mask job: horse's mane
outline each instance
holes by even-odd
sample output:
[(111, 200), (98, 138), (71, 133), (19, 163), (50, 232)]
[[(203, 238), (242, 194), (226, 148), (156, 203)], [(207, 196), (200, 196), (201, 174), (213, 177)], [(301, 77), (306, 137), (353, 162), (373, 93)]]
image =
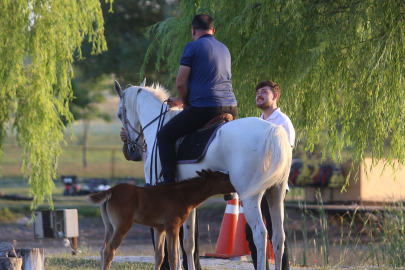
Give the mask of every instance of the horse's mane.
[[(149, 92), (158, 99), (162, 102), (163, 102), (169, 98), (170, 96), (170, 92), (169, 94), (168, 90), (158, 83), (155, 83), (148, 87), (141, 87), (142, 89), (147, 91)], [(129, 93), (131, 96), (137, 94), (137, 92), (133, 91), (129, 91), (128, 95)], [(129, 90), (135, 86), (130, 85), (123, 91), (128, 90)]]
[(157, 98), (162, 102), (170, 98), (170, 94), (168, 91), (168, 90), (158, 83), (153, 83), (151, 87), (145, 87), (144, 89), (148, 90), (149, 91)]
[[(125, 92), (126, 99), (128, 104), (132, 104), (133, 105), (131, 106), (127, 106), (128, 113), (131, 115), (135, 115), (136, 113), (136, 106), (132, 106), (137, 103), (136, 102), (138, 93), (138, 89), (141, 89), (146, 91), (150, 93), (156, 98), (160, 101), (163, 102), (168, 99), (170, 95), (166, 89), (161, 85), (159, 83), (155, 83), (151, 85), (153, 86), (147, 87), (141, 87), (130, 85), (128, 85), (126, 89), (123, 90), (123, 95)], [(118, 112), (117, 112), (117, 118), (118, 116)]]

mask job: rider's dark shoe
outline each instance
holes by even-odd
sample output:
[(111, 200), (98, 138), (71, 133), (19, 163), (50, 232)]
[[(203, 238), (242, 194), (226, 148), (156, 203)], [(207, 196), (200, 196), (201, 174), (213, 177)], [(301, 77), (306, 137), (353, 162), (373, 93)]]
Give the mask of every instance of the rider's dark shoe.
[(224, 200), (227, 201), (231, 200), (235, 198), (235, 193), (226, 193), (228, 194), (224, 194)]
[(148, 183), (147, 183), (143, 186), (146, 187), (152, 187), (152, 185)]

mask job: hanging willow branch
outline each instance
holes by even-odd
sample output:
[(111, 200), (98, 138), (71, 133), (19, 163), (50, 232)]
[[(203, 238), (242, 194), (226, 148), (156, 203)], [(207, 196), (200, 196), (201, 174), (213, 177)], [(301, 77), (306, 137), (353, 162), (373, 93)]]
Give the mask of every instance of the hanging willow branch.
[[(346, 153), (355, 161), (363, 162), (366, 153), (372, 157), (374, 166), (379, 160), (384, 160), (386, 164), (394, 165), (394, 159), (398, 159), (401, 165), (405, 159), (405, 132), (404, 128), (405, 94), (404, 82), (405, 66), (405, 24), (403, 17), (405, 2), (397, 0), (388, 1), (382, 0), (292, 1), (255, 0), (239, 1), (209, 0), (183, 0), (181, 4), (182, 17), (177, 19), (170, 18), (152, 27), (157, 33), (145, 59), (157, 48), (159, 59), (166, 57), (166, 68), (172, 73), (177, 73), (182, 50), (187, 42), (191, 41), (190, 33), (191, 21), (194, 15), (200, 13), (210, 14), (214, 19), (217, 32), (215, 36), (229, 48), (233, 59), (232, 68), (232, 82), (237, 97), (240, 116), (244, 117), (258, 114), (254, 101), (254, 85), (263, 80), (273, 80), (281, 86), (282, 94), (280, 105), (292, 121), (300, 137), (305, 139), (307, 150), (311, 151), (319, 139), (321, 133), (326, 131), (325, 153), (329, 151), (338, 162), (343, 160), (342, 153)], [(160, 61), (156, 68), (160, 68)]]
[(0, 149), (2, 149), (6, 134), (6, 125), (13, 113), (18, 142), (23, 148), (23, 172), (29, 177), (30, 189), (30, 194), (33, 198), (32, 208), (35, 208), (47, 198), (52, 208), (52, 193), (54, 186), (52, 179), (56, 177), (56, 172), (58, 157), (61, 151), (60, 144), (63, 140), (63, 134), (64, 126), (60, 119), (61, 114), (69, 120), (73, 120), (67, 104), (72, 97), (72, 92), (70, 83), (72, 75), (72, 64), (75, 52), (81, 55), (80, 46), (85, 37), (93, 44), (93, 53), (99, 53), (107, 48), (103, 34), (104, 24), (99, 0), (1, 0), (0, 7), (0, 57), (1, 61), (0, 70)]

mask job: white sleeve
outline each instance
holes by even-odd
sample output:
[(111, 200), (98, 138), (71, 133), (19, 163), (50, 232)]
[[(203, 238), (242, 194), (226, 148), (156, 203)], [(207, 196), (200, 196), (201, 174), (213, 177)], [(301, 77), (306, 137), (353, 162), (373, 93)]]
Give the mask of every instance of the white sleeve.
[(288, 138), (291, 146), (293, 147), (295, 142), (295, 130), (290, 120), (288, 119), (286, 119), (286, 120), (283, 125), (283, 126), (287, 132)]

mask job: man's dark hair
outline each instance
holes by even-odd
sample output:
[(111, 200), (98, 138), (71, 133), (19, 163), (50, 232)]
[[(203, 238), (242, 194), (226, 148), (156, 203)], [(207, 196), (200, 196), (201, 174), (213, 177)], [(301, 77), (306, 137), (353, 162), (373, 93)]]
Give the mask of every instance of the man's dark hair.
[(281, 91), (279, 85), (271, 81), (261, 81), (256, 87), (256, 91), (261, 88), (266, 87), (264, 86), (269, 86), (271, 89), (273, 93), (277, 93), (278, 94), (278, 98), (277, 99), (280, 97), (281, 93)]
[(208, 15), (204, 14), (199, 14), (195, 16), (192, 21), (192, 27), (193, 27), (197, 30), (213, 30), (214, 28), (214, 23), (212, 17)]

